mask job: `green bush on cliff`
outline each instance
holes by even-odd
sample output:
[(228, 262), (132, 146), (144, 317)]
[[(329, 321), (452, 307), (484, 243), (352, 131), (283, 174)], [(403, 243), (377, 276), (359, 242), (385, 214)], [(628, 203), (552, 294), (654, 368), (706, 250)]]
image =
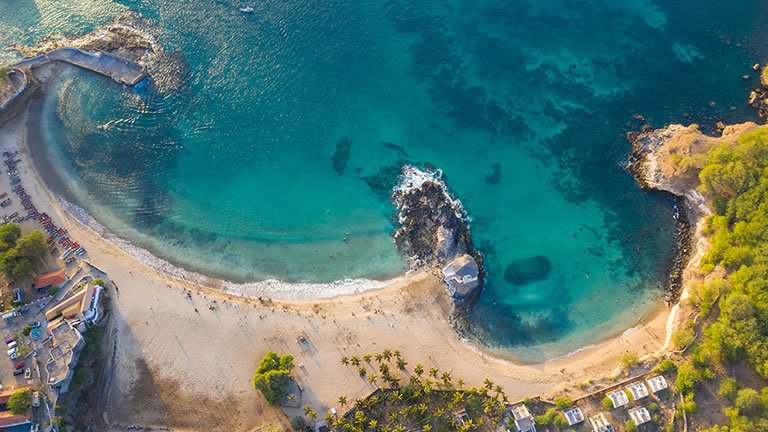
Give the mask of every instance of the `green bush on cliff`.
[(291, 378), (290, 376), (293, 365), (293, 356), (290, 355), (280, 356), (274, 352), (268, 352), (262, 359), (254, 375), (254, 387), (262, 393), (269, 404), (274, 405), (280, 404), (288, 395)]

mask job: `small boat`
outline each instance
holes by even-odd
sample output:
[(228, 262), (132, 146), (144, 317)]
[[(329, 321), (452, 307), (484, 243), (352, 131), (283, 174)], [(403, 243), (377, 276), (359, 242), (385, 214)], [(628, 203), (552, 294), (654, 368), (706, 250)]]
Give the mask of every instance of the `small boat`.
[(255, 10), (252, 7), (248, 6), (244, 7), (240, 7), (239, 10), (244, 13), (251, 13)]

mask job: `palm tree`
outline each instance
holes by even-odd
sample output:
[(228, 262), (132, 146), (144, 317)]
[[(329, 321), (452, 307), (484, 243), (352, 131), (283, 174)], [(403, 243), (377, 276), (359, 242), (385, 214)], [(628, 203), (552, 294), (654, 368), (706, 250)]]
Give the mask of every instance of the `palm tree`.
[(429, 371), (429, 375), (434, 378), (437, 378), (439, 371), (438, 369), (433, 367)]
[(388, 361), (391, 359), (392, 355), (392, 353), (390, 349), (384, 349), (382, 353), (383, 358)]
[(371, 354), (365, 354), (363, 357), (363, 359), (366, 361), (364, 362), (370, 363), (372, 358)]
[(443, 372), (441, 378), (445, 386), (448, 387), (452, 379), (450, 372)]
[(395, 358), (401, 358), (401, 352), (399, 350), (395, 350), (394, 353)]
[(399, 369), (404, 370), (406, 369), (407, 363), (404, 359), (400, 358), (397, 358), (397, 365)]
[(424, 372), (424, 368), (423, 365), (419, 364), (417, 364), (414, 368), (414, 372), (416, 375), (420, 377)]
[(374, 430), (376, 429), (378, 425), (378, 421), (374, 419), (371, 419), (368, 424), (369, 429)]
[(349, 358), (347, 356), (343, 356), (340, 361), (341, 361), (342, 364), (346, 366), (349, 365)]
[(381, 363), (383, 358), (383, 355), (379, 353), (376, 353), (374, 356), (375, 360), (379, 363)]
[(494, 384), (490, 379), (486, 378), (484, 381), (484, 387), (489, 390), (492, 388), (493, 388)]
[(361, 359), (357, 356), (353, 356), (350, 358), (350, 362), (355, 366), (359, 366), (361, 362)]
[(460, 378), (457, 381), (457, 385), (460, 390), (464, 388), (465, 383), (464, 379)]
[(370, 384), (375, 385), (378, 377), (375, 373), (373, 373), (368, 376), (368, 380)]
[(347, 397), (342, 395), (338, 397), (338, 402), (342, 407), (347, 405)]

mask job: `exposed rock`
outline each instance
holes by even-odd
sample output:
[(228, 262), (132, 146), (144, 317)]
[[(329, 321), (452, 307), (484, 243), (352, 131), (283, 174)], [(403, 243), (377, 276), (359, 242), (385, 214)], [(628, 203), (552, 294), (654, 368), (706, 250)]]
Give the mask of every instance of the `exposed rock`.
[(768, 65), (762, 71), (760, 77), (760, 86), (751, 92), (750, 93), (748, 99), (748, 105), (757, 110), (758, 115), (760, 118), (764, 118), (768, 117)]
[(508, 265), (505, 271), (505, 280), (513, 285), (524, 285), (534, 281), (543, 279), (547, 277), (551, 270), (551, 261), (546, 256), (538, 255), (533, 257), (514, 260)]
[(346, 166), (350, 158), (351, 152), (351, 140), (346, 136), (341, 136), (338, 140), (336, 144), (336, 148), (334, 153), (332, 157), (332, 162), (334, 171), (339, 175), (343, 174)]
[(713, 137), (702, 134), (696, 125), (685, 126), (679, 125), (672, 125), (656, 130), (649, 130), (632, 136), (633, 153), (628, 167), (633, 173), (640, 184), (644, 187), (670, 193), (679, 198), (678, 204), (677, 252), (669, 272), (666, 300), (668, 304), (676, 303), (680, 297), (683, 281), (692, 278), (698, 265), (694, 261), (702, 257), (706, 248), (706, 240), (702, 234), (705, 217), (711, 213), (704, 196), (696, 190), (699, 183), (698, 177), (701, 170), (701, 164), (695, 156), (705, 153), (714, 146), (736, 142), (741, 134), (757, 129), (759, 125), (749, 122), (744, 124), (724, 126), (721, 137)]
[(393, 190), (392, 200), (399, 212), (398, 219), (401, 225), (394, 234), (395, 242), (398, 247), (409, 258), (412, 269), (427, 266), (444, 270), (455, 267), (467, 271), (476, 268), (477, 281), (457, 289), (449, 284), (449, 290), (457, 305), (470, 307), (479, 295), (482, 288), (482, 255), (474, 249), (464, 210), (461, 202), (452, 198), (449, 194), (439, 171), (422, 171), (410, 165), (404, 165), (398, 184)]

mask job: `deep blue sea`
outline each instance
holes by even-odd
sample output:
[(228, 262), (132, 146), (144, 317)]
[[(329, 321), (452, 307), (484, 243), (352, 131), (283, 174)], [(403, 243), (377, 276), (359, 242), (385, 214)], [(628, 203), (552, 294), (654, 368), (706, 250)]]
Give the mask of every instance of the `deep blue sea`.
[[(694, 121), (711, 131), (716, 121), (735, 122), (754, 118), (744, 101), (757, 76), (750, 66), (768, 59), (768, 3), (759, 1), (549, 0), (268, 0), (106, 1), (3, 0), (0, 4), (0, 62), (19, 58), (7, 46), (13, 43), (33, 43), (48, 32), (83, 33), (129, 11), (144, 17), (160, 45), (183, 61), (183, 88), (163, 93), (150, 81), (133, 90), (77, 70), (62, 75), (42, 102), (43, 144), (70, 197), (113, 232), (182, 267), (234, 281), (251, 281), (274, 277), (291, 281), (327, 282), (343, 278), (386, 278), (404, 272), (404, 261), (390, 239), (396, 223), (388, 196), (403, 163), (440, 168), (453, 194), (465, 203), (477, 247), (485, 254), (489, 281), (471, 319), (474, 333), (526, 360), (560, 355), (632, 325), (660, 299), (675, 247), (672, 198), (640, 190), (623, 167), (630, 149), (624, 133), (642, 126), (633, 116), (640, 113), (653, 125)], [(530, 263), (532, 257), (544, 257), (550, 270), (536, 280), (521, 280), (506, 270)]]

